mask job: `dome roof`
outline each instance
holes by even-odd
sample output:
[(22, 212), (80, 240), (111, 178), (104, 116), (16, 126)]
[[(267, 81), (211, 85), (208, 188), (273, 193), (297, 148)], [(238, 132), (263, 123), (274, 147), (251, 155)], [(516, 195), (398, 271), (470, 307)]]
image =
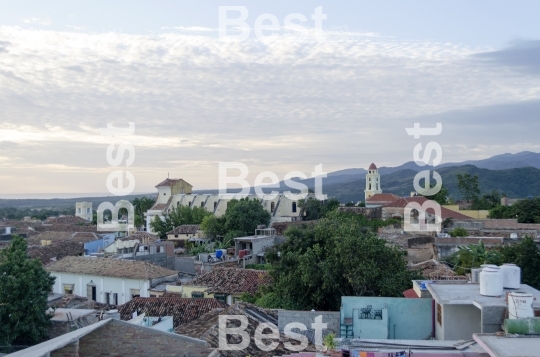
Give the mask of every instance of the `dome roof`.
[(377, 168), (375, 164), (373, 163), (369, 166), (368, 170), (377, 170)]

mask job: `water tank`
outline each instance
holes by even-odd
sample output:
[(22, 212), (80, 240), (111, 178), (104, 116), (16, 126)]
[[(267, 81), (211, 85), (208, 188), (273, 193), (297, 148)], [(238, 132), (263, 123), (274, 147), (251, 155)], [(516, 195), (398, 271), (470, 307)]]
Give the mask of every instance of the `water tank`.
[(106, 319), (110, 318), (118, 320), (120, 320), (120, 313), (116, 309), (114, 310), (110, 310), (105, 312), (105, 314), (104, 318)]
[(222, 250), (219, 249), (215, 251), (215, 255), (217, 259), (221, 259), (221, 258), (223, 254)]
[(517, 291), (515, 291), (508, 294), (508, 310), (510, 319), (516, 319), (523, 318), (534, 317), (533, 301), (534, 299), (533, 295), (529, 293)]
[(518, 237), (517, 233), (511, 233), (510, 236), (511, 239), (518, 239)]
[(503, 277), (502, 273), (498, 267), (486, 267), (479, 273), (480, 287), (480, 294), (486, 296), (500, 296), (504, 294), (503, 285)]
[(509, 289), (519, 289), (521, 281), (521, 269), (514, 264), (503, 264), (500, 268), (503, 275), (503, 287)]
[(471, 282), (474, 283), (479, 283), (479, 275), (482, 269), (476, 268), (472, 269), (471, 270)]

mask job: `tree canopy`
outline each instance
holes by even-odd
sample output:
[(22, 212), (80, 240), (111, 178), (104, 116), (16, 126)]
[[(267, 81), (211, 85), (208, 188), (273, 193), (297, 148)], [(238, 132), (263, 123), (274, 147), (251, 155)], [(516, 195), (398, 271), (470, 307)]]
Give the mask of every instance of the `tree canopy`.
[(513, 218), (517, 218), (519, 223), (540, 223), (540, 197), (536, 197), (534, 198), (521, 200), (515, 203), (511, 206), (499, 206), (494, 208), (490, 210), (490, 218), (505, 219)]
[(334, 198), (328, 199), (330, 200), (322, 201), (310, 196), (306, 199), (300, 199), (298, 202), (298, 206), (300, 209), (300, 215), (304, 217), (304, 220), (315, 220), (320, 219), (324, 217), (329, 213), (336, 209), (341, 204), (338, 200)]
[(148, 197), (143, 197), (141, 198), (135, 198), (131, 203), (133, 204), (134, 208), (135, 216), (135, 220), (134, 222), (137, 227), (146, 225), (145, 224), (145, 222), (144, 213), (154, 206), (155, 200)]
[(210, 216), (205, 218), (201, 224), (201, 228), (207, 237), (211, 237), (224, 236), (229, 239), (235, 237), (253, 235), (258, 225), (269, 225), (271, 217), (270, 213), (266, 211), (257, 199), (250, 199), (246, 197), (239, 200), (233, 199), (228, 202), (227, 208), (225, 214), (221, 217)]
[(48, 324), (51, 316), (47, 314), (47, 299), (55, 280), (43, 267), (39, 260), (29, 258), (26, 253), (27, 243), (22, 237), (14, 235), (8, 247), (0, 251), (0, 345), (23, 344), (31, 344), (39, 342), (46, 337)]
[(256, 302), (263, 307), (296, 309), (339, 310), (341, 296), (402, 296), (402, 292), (411, 286), (411, 281), (418, 273), (409, 271), (402, 251), (397, 248), (386, 245), (386, 241), (378, 238), (375, 232), (377, 227), (387, 225), (385, 221), (368, 221), (365, 217), (335, 211), (315, 224), (290, 227), (285, 233), (287, 238), (285, 243), (266, 252), (265, 258), (272, 266), (270, 272), (273, 278), (273, 284)]
[(155, 218), (150, 224), (152, 230), (158, 234), (162, 239), (166, 238), (168, 232), (181, 225), (190, 224), (201, 224), (204, 218), (213, 214), (204, 209), (203, 207), (198, 207), (178, 206), (177, 208), (173, 207), (170, 213), (166, 213), (163, 219), (157, 216)]

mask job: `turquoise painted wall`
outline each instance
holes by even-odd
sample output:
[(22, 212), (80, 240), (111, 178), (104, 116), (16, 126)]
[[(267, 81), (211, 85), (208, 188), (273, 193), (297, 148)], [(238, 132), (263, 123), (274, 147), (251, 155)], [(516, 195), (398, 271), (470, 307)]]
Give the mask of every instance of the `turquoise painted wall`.
[[(431, 335), (432, 331), (432, 299), (420, 299), (377, 297), (342, 297), (342, 318), (349, 318), (353, 317), (353, 329), (355, 337), (364, 338), (414, 339), (418, 340), (425, 339)], [(372, 309), (382, 309), (387, 308), (388, 314), (388, 337), (384, 337), (384, 331), (379, 328), (377, 334), (381, 333), (381, 337), (373, 337), (373, 332), (362, 336), (361, 330), (369, 327), (369, 322), (365, 320), (359, 321), (359, 312), (361, 308), (365, 308), (368, 305), (372, 305)]]

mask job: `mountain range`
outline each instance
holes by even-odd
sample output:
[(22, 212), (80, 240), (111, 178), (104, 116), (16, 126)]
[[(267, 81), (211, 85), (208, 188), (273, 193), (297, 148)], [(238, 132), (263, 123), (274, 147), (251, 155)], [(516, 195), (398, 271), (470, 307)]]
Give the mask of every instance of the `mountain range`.
[[(511, 198), (519, 198), (531, 196), (540, 196), (540, 153), (526, 151), (515, 154), (503, 154), (480, 160), (471, 160), (458, 163), (445, 163), (437, 166), (435, 170), (441, 175), (444, 185), (449, 191), (450, 197), (454, 199), (460, 199), (456, 175), (461, 172), (479, 176), (479, 187), (484, 194), (495, 189)], [(323, 180), (323, 193), (336, 198), (342, 202), (355, 202), (364, 200), (365, 178), (367, 171), (363, 168), (349, 168), (329, 173)], [(434, 168), (427, 166), (419, 166), (413, 160), (396, 167), (378, 167), (381, 178), (381, 185), (383, 192), (393, 193), (402, 196), (408, 196), (413, 189), (413, 177), (420, 171)], [(0, 199), (0, 207), (28, 207), (43, 208), (74, 206), (75, 202), (84, 198), (72, 198), (68, 199)], [(95, 208), (104, 200), (109, 200), (113, 203), (121, 199), (127, 199), (131, 200), (136, 197), (148, 196), (154, 198), (155, 192), (145, 195), (134, 195), (123, 197), (89, 197), (84, 200), (93, 202)], [(314, 178), (303, 180), (297, 180), (310, 188), (314, 188)], [(196, 190), (192, 193), (217, 193), (217, 190)], [(289, 189), (282, 180), (279, 184), (279, 191), (284, 191)], [(269, 189), (262, 190), (268, 192), (277, 188)]]

